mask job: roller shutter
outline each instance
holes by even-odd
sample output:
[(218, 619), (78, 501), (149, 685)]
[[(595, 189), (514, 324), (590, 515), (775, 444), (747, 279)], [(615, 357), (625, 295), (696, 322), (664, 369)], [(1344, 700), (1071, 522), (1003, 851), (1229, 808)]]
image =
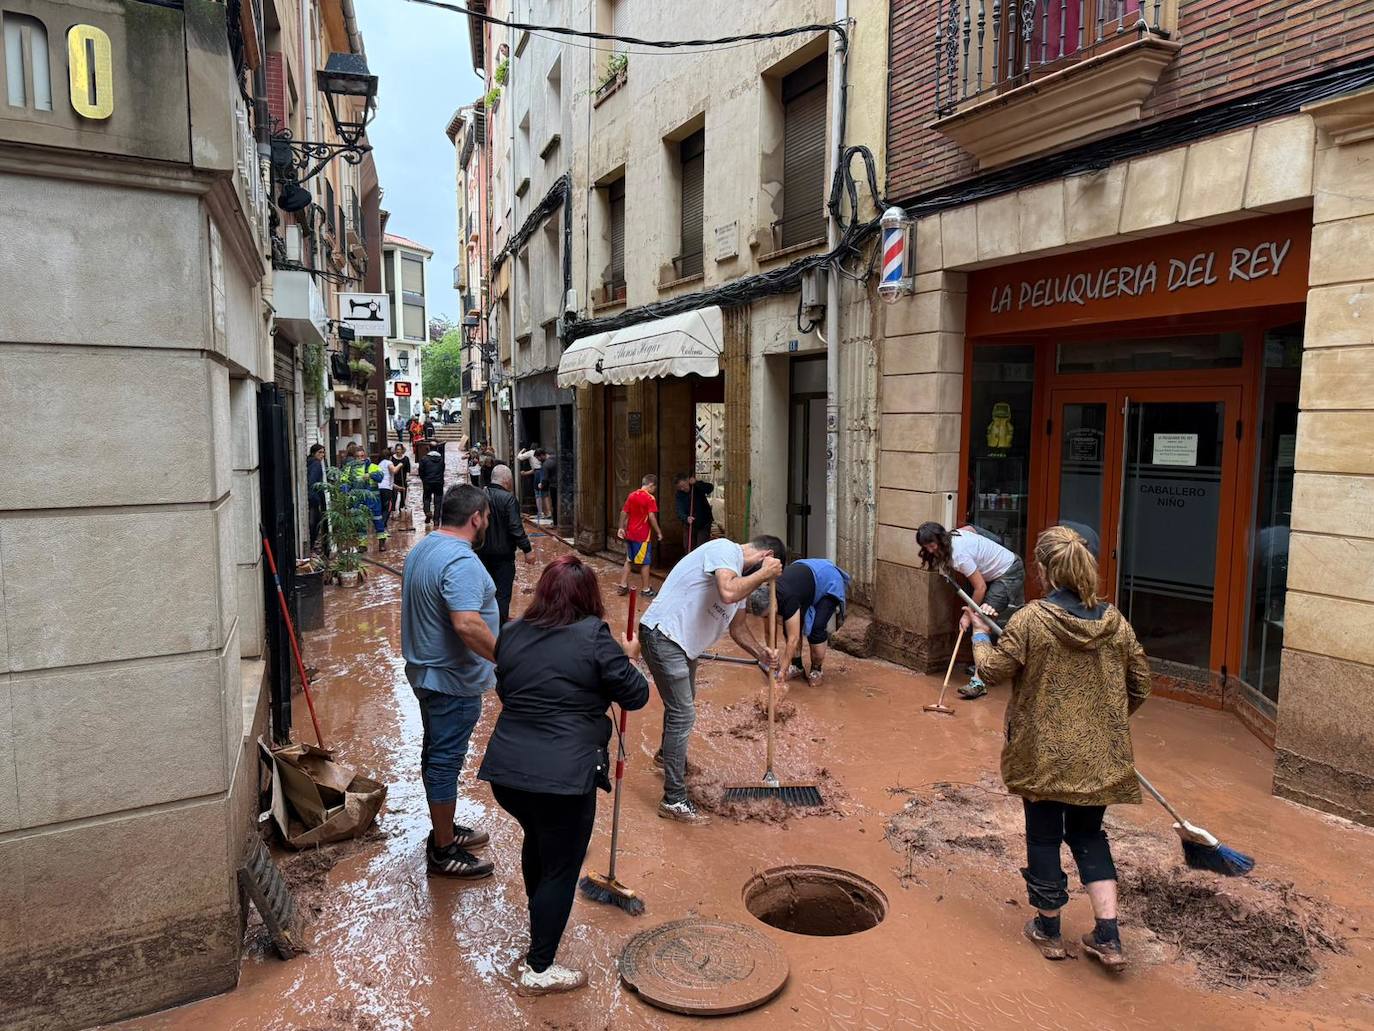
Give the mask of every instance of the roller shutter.
[(824, 202), (826, 138), (826, 57), (820, 57), (783, 79), (782, 90), (784, 113), (783, 202), (781, 245), (786, 248), (825, 236)]

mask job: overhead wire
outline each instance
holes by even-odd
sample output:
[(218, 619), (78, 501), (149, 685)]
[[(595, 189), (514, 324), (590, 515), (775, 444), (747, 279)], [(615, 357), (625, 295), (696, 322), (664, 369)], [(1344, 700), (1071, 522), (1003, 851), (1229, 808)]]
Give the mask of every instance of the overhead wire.
[(785, 28), (751, 33), (744, 33), (721, 37), (689, 40), (653, 39), (536, 23), (526, 23), (501, 18), (444, 0), (406, 0), (409, 2), (462, 14), (485, 23), (532, 32), (543, 32), (572, 37), (625, 43), (659, 49), (673, 49), (689, 47), (706, 48), (729, 44), (767, 40), (820, 32), (835, 32), (847, 50), (849, 34), (840, 23), (813, 23)]

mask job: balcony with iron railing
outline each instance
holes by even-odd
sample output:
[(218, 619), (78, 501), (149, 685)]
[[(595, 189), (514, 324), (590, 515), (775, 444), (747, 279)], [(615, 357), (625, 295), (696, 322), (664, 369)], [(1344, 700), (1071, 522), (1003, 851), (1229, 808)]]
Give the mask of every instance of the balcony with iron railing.
[(982, 167), (1003, 164), (1079, 142), (1140, 119), (1141, 108), (1180, 46), (1176, 38), (1178, 0), (936, 0), (939, 12), (934, 28), (936, 121), (934, 127), (974, 154)]
[(345, 220), (349, 246), (365, 248), (367, 241), (366, 228), (363, 220), (360, 201), (356, 192), (352, 187), (348, 187), (346, 193)]

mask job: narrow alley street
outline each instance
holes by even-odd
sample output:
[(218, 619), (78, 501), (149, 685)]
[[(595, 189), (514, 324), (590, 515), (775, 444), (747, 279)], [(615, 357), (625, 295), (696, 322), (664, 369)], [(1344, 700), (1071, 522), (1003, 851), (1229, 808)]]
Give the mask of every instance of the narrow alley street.
[[(656, 923), (697, 913), (755, 925), (781, 946), (791, 964), (790, 980), (775, 1001), (730, 1021), (740, 1027), (837, 1029), (1338, 1028), (1374, 1027), (1374, 905), (1365, 886), (1374, 882), (1374, 832), (1271, 797), (1266, 750), (1232, 718), (1154, 699), (1134, 719), (1138, 762), (1196, 819), (1258, 857), (1253, 877), (1233, 882), (1184, 870), (1165, 814), (1155, 805), (1111, 809), (1111, 831), (1123, 873), (1123, 937), (1137, 965), (1115, 982), (1089, 961), (1046, 964), (1025, 941), (1019, 805), (1006, 797), (996, 773), (1003, 694), (956, 706), (955, 718), (922, 713), (939, 683), (882, 662), (835, 655), (823, 687), (794, 686), (782, 709), (779, 767), (786, 778), (819, 782), (827, 803), (820, 811), (724, 809), (719, 785), (757, 777), (763, 744), (752, 670), (719, 664), (703, 670), (693, 753), (693, 796), (717, 817), (707, 828), (689, 828), (654, 816), (661, 781), (649, 769), (663, 710), (657, 698), (632, 718), (622, 878), (648, 901), (643, 918), (578, 898), (559, 958), (589, 972), (589, 989), (561, 997), (523, 999), (514, 994), (512, 973), (527, 941), (517, 831), (472, 775), (500, 703), (489, 694), (460, 788), (459, 821), (490, 828), (496, 878), (468, 885), (425, 877), (422, 849), (428, 823), (418, 772), (421, 724), (399, 651), (399, 579), (373, 566), (361, 590), (327, 589), (327, 629), (306, 636), (307, 662), (318, 667), (317, 712), (340, 760), (389, 783), (389, 798), (374, 833), (359, 841), (299, 854), (273, 849), (302, 905), (316, 913), (313, 953), (283, 963), (257, 930), (236, 991), (118, 1026), (126, 1031), (394, 1031), (436, 1029), (680, 1027), (689, 1021), (639, 1002), (616, 977), (616, 958), (631, 934)], [(741, 889), (759, 871), (795, 863), (840, 868), (870, 880), (887, 900), (881, 925), (847, 937), (808, 937), (767, 928), (745, 910)], [(548, 535), (535, 538), (537, 565), (520, 566), (515, 608), (522, 608), (542, 564), (565, 548)], [(587, 866), (605, 868), (610, 797), (603, 796)], [(612, 565), (597, 562), (610, 622), (624, 621), (624, 600), (614, 597)], [(1091, 924), (1081, 892), (1066, 909), (1066, 938)], [(309, 718), (298, 695), (295, 729), (308, 740)], [(405, 543), (380, 557), (399, 564)]]

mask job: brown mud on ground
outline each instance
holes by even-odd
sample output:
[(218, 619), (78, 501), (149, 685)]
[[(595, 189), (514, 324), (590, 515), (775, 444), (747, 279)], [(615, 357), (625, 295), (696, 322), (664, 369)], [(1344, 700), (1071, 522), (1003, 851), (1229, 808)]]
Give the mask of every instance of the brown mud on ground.
[(727, 786), (760, 784), (766, 762), (767, 709), (756, 699), (745, 698), (732, 703), (720, 704), (698, 698), (698, 714), (691, 754), (695, 757), (686, 777), (689, 797), (700, 808), (720, 818), (742, 822), (751, 821), (784, 826), (793, 818), (845, 816), (848, 795), (826, 764), (827, 739), (817, 722), (790, 699), (774, 706), (775, 771), (783, 784), (818, 786), (824, 803), (820, 806), (791, 806), (779, 800), (728, 802), (723, 797)]
[[(1255, 877), (1229, 878), (1189, 868), (1182, 863), (1180, 845), (1175, 837), (1164, 838), (1109, 816), (1105, 822), (1119, 874), (1119, 906), (1126, 929), (1127, 946), (1141, 956), (1160, 961), (1183, 959), (1193, 964), (1200, 980), (1209, 987), (1295, 989), (1314, 983), (1320, 970), (1319, 955), (1346, 951), (1338, 928), (1345, 919), (1330, 903), (1296, 891), (1294, 885)], [(902, 787), (889, 789), (890, 794), (909, 797), (903, 808), (888, 820), (884, 837), (905, 862), (896, 872), (904, 887), (924, 883), (919, 868), (941, 867), (963, 879), (1018, 872), (1024, 856), (1022, 805), (989, 774), (972, 783), (935, 782), (925, 793)], [(1064, 851), (1065, 870), (1074, 879), (1071, 857)]]
[[(281, 847), (269, 841), (273, 859), (291, 895), (308, 940), (310, 926), (323, 913), (329, 894), (328, 874), (342, 861), (387, 838), (388, 834), (375, 822), (357, 838), (296, 851)], [(255, 956), (275, 955), (275, 948), (260, 915), (252, 908), (249, 915), (244, 947), (247, 954)], [(350, 1028), (365, 1025), (343, 1024)]]

